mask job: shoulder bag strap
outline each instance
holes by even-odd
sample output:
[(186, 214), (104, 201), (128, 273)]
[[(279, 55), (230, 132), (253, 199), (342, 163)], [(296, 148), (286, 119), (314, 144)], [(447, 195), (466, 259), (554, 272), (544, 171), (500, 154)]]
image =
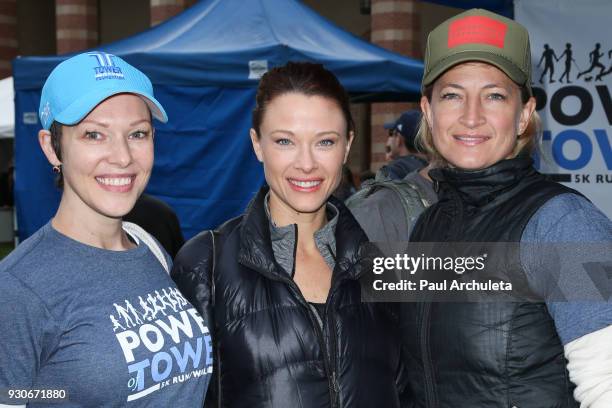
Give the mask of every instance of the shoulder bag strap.
[(149, 247), (149, 248), (158, 260), (164, 269), (169, 275), (170, 269), (166, 258), (163, 251), (155, 239), (147, 232), (141, 227), (136, 224), (129, 222), (124, 221), (122, 224), (123, 231), (124, 230), (139, 242), (142, 242)]

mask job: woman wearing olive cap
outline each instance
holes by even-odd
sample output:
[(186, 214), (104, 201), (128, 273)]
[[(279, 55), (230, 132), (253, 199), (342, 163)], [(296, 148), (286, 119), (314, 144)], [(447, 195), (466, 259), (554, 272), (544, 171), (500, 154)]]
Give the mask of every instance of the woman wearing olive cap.
[(142, 230), (121, 220), (132, 208), (148, 182), (153, 164), (153, 117), (165, 122), (167, 118), (162, 106), (154, 99), (151, 82), (144, 74), (114, 55), (98, 52), (89, 52), (72, 57), (55, 67), (43, 87), (39, 113), (43, 129), (38, 133), (41, 147), (63, 187), (60, 205), (53, 219), (15, 249), (0, 265), (0, 405), (107, 407), (115, 406), (201, 407), (211, 371), (210, 337), (201, 317), (179, 292), (167, 273), (171, 262), (165, 251)]
[(433, 303), (403, 304), (403, 340), (407, 363), (411, 366), (410, 393), (415, 407), (573, 407), (578, 405), (595, 407), (612, 406), (612, 304), (604, 301), (581, 264), (575, 262), (579, 252), (555, 250), (590, 241), (598, 249), (586, 262), (609, 262), (612, 251), (612, 226), (609, 219), (576, 191), (547, 180), (534, 170), (530, 157), (538, 129), (538, 119), (530, 86), (531, 67), (528, 32), (514, 21), (483, 10), (470, 10), (441, 23), (428, 37), (421, 104), (424, 115), (419, 140), (434, 160), (436, 168), (429, 173), (438, 189), (439, 202), (425, 211), (414, 227), (410, 240), (421, 242), (480, 242), (529, 243), (541, 248), (548, 244), (549, 254), (522, 249), (508, 255), (509, 265), (517, 267), (512, 278), (526, 283), (526, 289), (537, 301), (516, 298), (514, 302)]

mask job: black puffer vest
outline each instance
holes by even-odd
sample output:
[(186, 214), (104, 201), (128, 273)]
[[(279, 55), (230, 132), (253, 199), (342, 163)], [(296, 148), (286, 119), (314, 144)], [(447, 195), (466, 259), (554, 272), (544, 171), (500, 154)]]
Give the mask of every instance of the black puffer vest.
[[(545, 304), (533, 302), (491, 302), (487, 303), (408, 303), (402, 305), (402, 334), (406, 365), (410, 375), (408, 396), (413, 400), (409, 407), (470, 407), (514, 407), (518, 408), (577, 407), (572, 395), (574, 386), (569, 380), (563, 348)], [(439, 187), (439, 202), (425, 211), (419, 219), (411, 237), (412, 242), (520, 242), (523, 231), (533, 214), (547, 201), (556, 195), (575, 191), (547, 180), (533, 169), (531, 159), (519, 158), (502, 161), (491, 167), (476, 171), (460, 171), (453, 169), (436, 169), (429, 173)], [(513, 263), (520, 265), (519, 253), (515, 253)], [(526, 281), (522, 267), (518, 270)]]
[(338, 407), (399, 407), (398, 383), (400, 342), (396, 313), (386, 304), (362, 303), (358, 278), (369, 270), (367, 261), (361, 257), (360, 248), (367, 237), (342, 202), (333, 201), (339, 212), (336, 228), (336, 261), (324, 319), (319, 319), (292, 279), (275, 260), (271, 243), (269, 224), (264, 208), (265, 188), (253, 200), (244, 214), (221, 227), (215, 236), (217, 256), (211, 283), (212, 257), (211, 233), (205, 232), (191, 239), (179, 253), (172, 274), (182, 292), (210, 323), (215, 353), (214, 374), (208, 392), (215, 396), (214, 406), (226, 407), (313, 408)]

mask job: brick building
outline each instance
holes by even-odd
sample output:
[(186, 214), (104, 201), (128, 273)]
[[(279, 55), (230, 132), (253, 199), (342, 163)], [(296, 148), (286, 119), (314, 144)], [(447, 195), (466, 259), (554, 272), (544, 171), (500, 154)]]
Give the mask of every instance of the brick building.
[[(121, 39), (145, 30), (164, 21), (194, 4), (196, 0), (0, 0), (0, 79), (11, 75), (11, 60), (18, 55), (52, 55), (78, 51)], [(322, 15), (355, 35), (388, 49), (410, 57), (421, 59), (425, 35), (434, 26), (459, 10), (414, 0), (303, 0), (306, 4)], [(356, 118), (358, 138), (353, 148), (349, 161), (351, 169), (357, 173), (369, 168), (375, 170), (383, 164), (386, 135), (383, 124), (396, 118), (402, 111), (418, 105), (405, 103), (356, 104), (353, 109)]]

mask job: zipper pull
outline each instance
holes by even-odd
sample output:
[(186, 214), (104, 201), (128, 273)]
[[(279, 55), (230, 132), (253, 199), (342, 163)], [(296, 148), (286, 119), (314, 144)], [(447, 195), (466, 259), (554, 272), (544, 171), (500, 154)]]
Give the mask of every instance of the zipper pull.
[(336, 370), (332, 371), (332, 381), (334, 392), (337, 393), (339, 392), (339, 387), (337, 382), (336, 371), (334, 371)]
[(339, 393), (339, 387), (337, 381), (336, 372), (334, 369), (331, 374), (332, 380), (333, 394), (332, 398), (331, 403), (332, 408), (335, 408), (340, 406), (338, 391)]

